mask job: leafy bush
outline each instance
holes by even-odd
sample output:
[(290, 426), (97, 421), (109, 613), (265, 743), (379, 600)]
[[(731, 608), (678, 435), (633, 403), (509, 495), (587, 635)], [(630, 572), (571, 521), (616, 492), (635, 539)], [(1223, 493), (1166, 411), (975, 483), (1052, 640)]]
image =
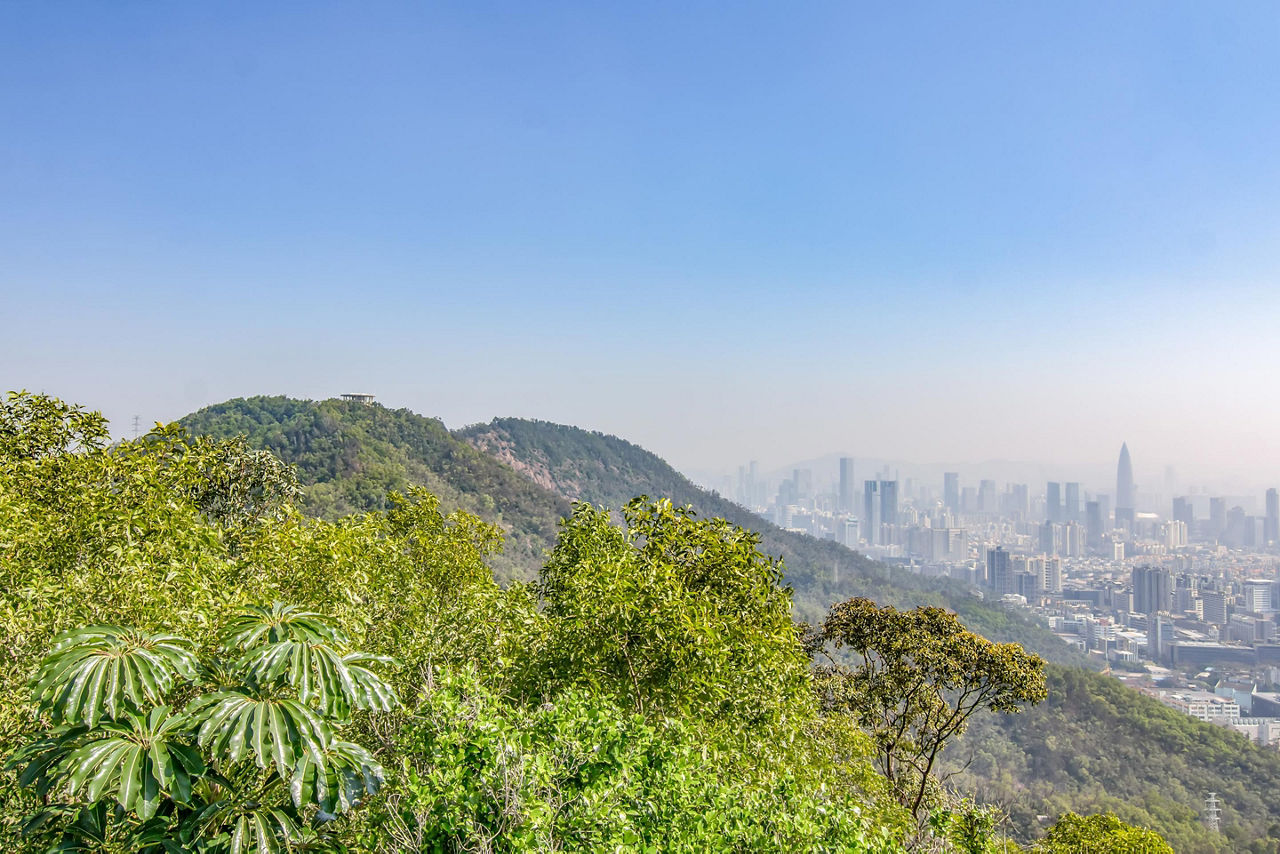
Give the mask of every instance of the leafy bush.
[(337, 737), (355, 710), (389, 711), (398, 703), (392, 689), (367, 666), (387, 660), (350, 649), (346, 636), (313, 613), (279, 605), (243, 611), (227, 625), (218, 657), (201, 660), (185, 638), (112, 626), (89, 626), (61, 634), (37, 670), (32, 689), (40, 711), (54, 725), (46, 734), (17, 751), (10, 763), (22, 786), (31, 787), (48, 805), (26, 820), (24, 835), (66, 848), (111, 841), (141, 852), (184, 850), (276, 851), (305, 841), (313, 847), (327, 841), (326, 825), (380, 789), (384, 772), (366, 748)]

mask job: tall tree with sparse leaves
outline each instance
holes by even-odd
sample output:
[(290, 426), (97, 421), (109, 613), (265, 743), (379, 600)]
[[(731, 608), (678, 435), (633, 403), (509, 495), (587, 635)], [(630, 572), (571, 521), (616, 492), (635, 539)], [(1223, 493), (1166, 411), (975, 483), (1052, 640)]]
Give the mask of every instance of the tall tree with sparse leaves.
[[(879, 768), (914, 815), (919, 816), (933, 785), (938, 759), (947, 744), (964, 732), (970, 716), (982, 709), (1003, 713), (1018, 713), (1024, 704), (1040, 703), (1046, 698), (1044, 661), (1016, 644), (996, 644), (965, 629), (954, 614), (938, 607), (923, 607), (905, 611), (879, 606), (867, 599), (855, 598), (835, 606), (809, 640), (811, 650), (829, 662), (817, 668), (817, 686), (825, 709), (851, 715), (872, 737), (877, 749)], [(847, 664), (831, 653), (844, 650), (854, 655), (857, 663)]]

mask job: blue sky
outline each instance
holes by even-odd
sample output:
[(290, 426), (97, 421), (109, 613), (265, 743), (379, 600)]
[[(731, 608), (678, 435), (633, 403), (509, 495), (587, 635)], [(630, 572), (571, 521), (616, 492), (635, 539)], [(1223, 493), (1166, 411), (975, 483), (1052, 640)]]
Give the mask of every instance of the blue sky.
[(1150, 466), (1280, 477), (1280, 409), (1273, 396), (1280, 305), (1280, 10), (1273, 4), (1113, 3), (903, 4), (803, 3), (469, 4), (4, 3), (0, 17), (0, 385), (42, 389), (105, 410), (122, 432), (133, 416), (162, 421), (223, 398), (266, 392), (321, 397), (357, 388), (456, 425), (514, 413), (602, 429), (639, 441), (687, 468), (716, 468), (754, 457), (773, 464), (832, 451), (926, 461), (1010, 457), (1070, 462), (1112, 458), (1122, 439)]

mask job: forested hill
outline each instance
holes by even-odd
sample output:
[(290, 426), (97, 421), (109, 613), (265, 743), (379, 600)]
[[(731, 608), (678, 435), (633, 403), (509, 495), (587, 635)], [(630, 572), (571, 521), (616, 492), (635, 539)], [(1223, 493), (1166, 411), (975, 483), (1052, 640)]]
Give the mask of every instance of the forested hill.
[(222, 438), (244, 435), (254, 447), (267, 449), (295, 467), (304, 490), (303, 509), (316, 516), (330, 520), (354, 512), (384, 508), (388, 491), (423, 486), (439, 497), (446, 508), (462, 508), (502, 527), (505, 534), (504, 553), (494, 558), (494, 572), (501, 578), (533, 578), (557, 532), (559, 520), (569, 513), (569, 502), (453, 436), (440, 421), (405, 410), (338, 400), (313, 401), (261, 396), (224, 402), (186, 416), (180, 422), (193, 433)]
[(696, 486), (656, 455), (621, 439), (572, 427), (518, 419), (502, 419), (451, 434), (439, 420), (411, 412), (338, 400), (311, 401), (262, 396), (228, 401), (188, 415), (180, 422), (194, 433), (225, 439), (243, 434), (254, 447), (268, 449), (296, 467), (304, 489), (303, 508), (325, 519), (383, 507), (387, 492), (420, 484), (439, 496), (446, 508), (460, 507), (502, 526), (506, 534), (505, 552), (494, 560), (496, 574), (504, 579), (534, 577), (572, 499), (618, 508), (641, 493), (693, 506), (701, 515), (724, 518), (762, 535), (764, 552), (784, 559), (798, 619), (816, 622), (831, 604), (860, 594), (897, 607), (939, 603), (957, 611), (968, 626), (994, 640), (1019, 642), (1053, 661), (1078, 660), (1039, 623), (973, 597), (962, 585), (888, 568), (838, 544), (783, 530), (728, 500)]
[[(1194, 720), (1105, 676), (1078, 667), (1050, 666), (1048, 700), (1017, 715), (982, 716), (949, 759), (955, 769), (973, 760), (954, 782), (960, 790), (1009, 810), (1013, 832), (1025, 842), (1044, 830), (1039, 815), (1054, 816), (1067, 809), (1085, 813), (1108, 809), (1135, 823), (1157, 829), (1182, 854), (1235, 851), (1276, 852), (1280, 806), (1268, 794), (1280, 788), (1280, 753), (1260, 748), (1230, 730)], [(956, 610), (970, 627), (995, 640), (1017, 640), (1051, 659), (1063, 660), (1055, 637), (998, 607), (975, 600), (960, 587), (884, 567), (833, 543), (782, 530), (733, 503), (697, 487), (656, 456), (631, 443), (599, 433), (537, 421), (502, 419), (461, 430), (457, 434), (566, 497), (615, 506), (638, 493), (664, 496), (762, 533), (764, 552), (783, 556), (800, 614), (811, 613), (852, 595), (869, 595), (886, 604), (942, 603)], [(1207, 791), (1218, 791), (1227, 801), (1223, 823), (1228, 835), (1209, 834), (1200, 823), (1198, 808)], [(832, 579), (835, 564), (840, 566), (839, 581)]]
[[(182, 419), (191, 431), (221, 437), (240, 435), (296, 465), (307, 490), (304, 501), (308, 511), (326, 518), (383, 506), (386, 491), (421, 484), (441, 496), (446, 509), (459, 506), (504, 525), (508, 533), (507, 553), (495, 567), (499, 575), (527, 577), (539, 566), (571, 499), (618, 507), (638, 494), (665, 497), (763, 534), (762, 550), (784, 558), (799, 618), (813, 620), (832, 603), (860, 594), (901, 606), (928, 603), (952, 607), (970, 627), (995, 640), (1015, 640), (1053, 660), (1071, 659), (1043, 626), (970, 596), (962, 586), (889, 569), (836, 544), (782, 530), (721, 497), (698, 488), (655, 455), (619, 438), (548, 423), (505, 418), (450, 434), (439, 421), (404, 411), (337, 401), (314, 402), (262, 397), (219, 404)], [(1182, 716), (1106, 677), (1067, 667), (1052, 667), (1048, 701), (1019, 715), (979, 718), (954, 759), (974, 758), (958, 788), (1008, 808), (1020, 839), (1031, 839), (1044, 829), (1037, 817), (1070, 808), (1083, 813), (1107, 808), (1167, 836), (1179, 852), (1276, 851), (1280, 807), (1263, 795), (1280, 787), (1280, 754), (1257, 748), (1235, 734)], [(1206, 834), (1199, 823), (1197, 804), (1209, 789), (1226, 795), (1225, 827), (1232, 836)]]
[(965, 586), (945, 579), (929, 579), (878, 563), (835, 542), (784, 530), (731, 501), (695, 485), (658, 456), (628, 441), (598, 432), (540, 421), (506, 418), (460, 430), (455, 434), (563, 497), (617, 508), (638, 494), (669, 498), (677, 504), (692, 505), (701, 515), (722, 518), (761, 534), (763, 552), (784, 558), (787, 583), (793, 587), (797, 619), (814, 622), (833, 604), (855, 596), (868, 596), (879, 603), (905, 607), (927, 604), (943, 605), (957, 612), (970, 628), (994, 640), (1018, 642), (1051, 660), (1068, 663), (1081, 662), (1039, 622), (976, 598)]
[[(1048, 700), (1017, 715), (974, 716), (973, 725), (957, 746), (952, 761), (969, 766), (950, 783), (1006, 810), (1020, 839), (1034, 838), (1044, 826), (1039, 816), (1053, 816), (1065, 808), (1082, 813), (1111, 811), (1125, 820), (1158, 830), (1179, 854), (1208, 854), (1212, 852), (1275, 852), (1280, 849), (1280, 752), (1259, 747), (1229, 728), (1198, 721), (1099, 673), (1050, 665), (1047, 675)], [(1222, 800), (1222, 834), (1209, 833), (1200, 820), (1206, 793), (1216, 791)]]

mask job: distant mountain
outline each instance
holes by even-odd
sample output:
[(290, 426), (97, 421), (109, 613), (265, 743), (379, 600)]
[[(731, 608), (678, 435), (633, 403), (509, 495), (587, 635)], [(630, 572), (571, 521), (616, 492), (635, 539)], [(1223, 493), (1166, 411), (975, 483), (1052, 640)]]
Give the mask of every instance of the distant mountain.
[(438, 495), (447, 508), (463, 508), (501, 526), (506, 534), (505, 551), (494, 560), (495, 573), (503, 580), (533, 578), (558, 530), (558, 521), (569, 512), (569, 502), (452, 435), (440, 421), (405, 410), (338, 400), (311, 401), (277, 397), (255, 397), (228, 401), (188, 415), (180, 422), (194, 433), (226, 438), (243, 434), (253, 446), (266, 449), (295, 466), (305, 490), (302, 505), (309, 514), (331, 519), (354, 512), (383, 508), (388, 492), (419, 485)]
[(879, 563), (837, 543), (782, 529), (739, 505), (696, 485), (654, 454), (615, 436), (542, 421), (505, 418), (459, 430), (457, 435), (562, 497), (617, 508), (638, 494), (669, 498), (678, 504), (692, 505), (701, 515), (723, 518), (761, 534), (763, 552), (784, 558), (787, 582), (794, 588), (797, 619), (816, 621), (836, 602), (860, 595), (901, 607), (941, 604), (957, 612), (969, 627), (994, 640), (1018, 642), (1051, 660), (1079, 664), (1081, 660), (1036, 620), (976, 598), (966, 586), (948, 579), (929, 579)]

